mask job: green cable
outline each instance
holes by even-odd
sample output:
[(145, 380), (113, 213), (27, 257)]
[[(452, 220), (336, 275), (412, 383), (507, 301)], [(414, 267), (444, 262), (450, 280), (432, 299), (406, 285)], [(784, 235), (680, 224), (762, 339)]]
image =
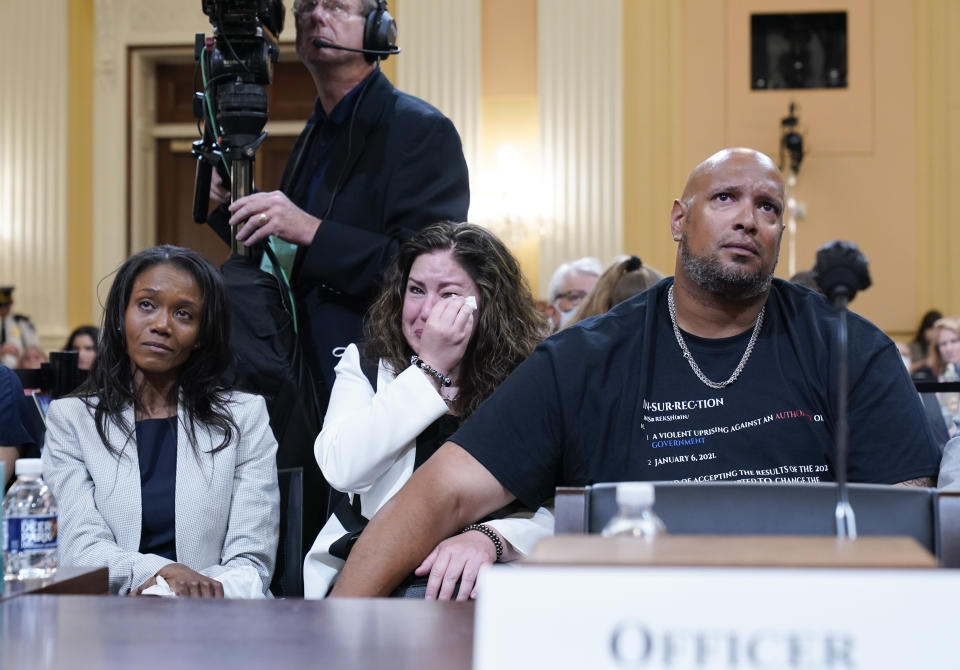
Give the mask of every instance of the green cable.
[[(210, 97), (207, 90), (208, 88), (207, 74), (205, 64), (206, 49), (205, 48), (200, 57), (201, 76), (203, 87), (205, 104), (207, 108), (209, 119), (209, 123), (213, 124), (215, 138), (218, 136), (217, 127)], [(230, 167), (229, 161), (221, 150), (220, 158), (223, 163), (225, 168), (229, 171)]]
[[(280, 277), (286, 289), (290, 302), (294, 331), (299, 333), (296, 303), (292, 289), (292, 285), (283, 266), (280, 262), (274, 251), (274, 258), (270, 259), (271, 266), (279, 270)], [(206, 50), (205, 49), (200, 58), (201, 77), (204, 91), (204, 100), (207, 107), (210, 123), (214, 124), (214, 130), (217, 128), (214, 114), (210, 98), (207, 92), (208, 85), (205, 61)], [(221, 151), (220, 156), (221, 160), (226, 168), (230, 169), (229, 161)], [(269, 246), (270, 242), (268, 239), (267, 243)]]

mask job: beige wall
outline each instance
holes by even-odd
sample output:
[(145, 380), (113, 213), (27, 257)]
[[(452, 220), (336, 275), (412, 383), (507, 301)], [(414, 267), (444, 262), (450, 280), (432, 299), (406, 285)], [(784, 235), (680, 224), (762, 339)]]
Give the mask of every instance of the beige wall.
[[(636, 1), (625, 6), (625, 58), (629, 63), (625, 95), (627, 205), (624, 237), (626, 250), (640, 254), (648, 263), (672, 271), (674, 246), (666, 243), (669, 197), (682, 190), (684, 175), (700, 160), (723, 146), (748, 145), (777, 156), (781, 120), (791, 100), (798, 103), (807, 148), (796, 195), (807, 207), (807, 219), (798, 223), (797, 269), (812, 265), (817, 247), (836, 238), (855, 240), (870, 259), (874, 286), (856, 298), (853, 308), (895, 335), (909, 333), (927, 307), (936, 306), (947, 312), (960, 312), (960, 296), (954, 288), (960, 279), (948, 259), (956, 258), (960, 239), (949, 205), (960, 175), (949, 159), (960, 146), (960, 132), (954, 130), (960, 109), (955, 78), (960, 51), (949, 38), (960, 25), (960, 6), (952, 1), (868, 0), (687, 0), (683, 4)], [(802, 11), (815, 9), (843, 9), (849, 12), (850, 84), (846, 91), (752, 92), (748, 80), (748, 17), (753, 11)], [(786, 249), (784, 245), (778, 275), (786, 274)]]
[[(479, 175), (472, 175), (472, 184), (485, 182), (489, 190), (472, 193), (471, 218), (502, 210), (502, 199), (498, 193), (500, 183), (494, 175), (498, 174), (497, 147), (508, 144), (515, 148), (520, 170), (527, 174), (537, 174), (540, 168), (539, 157), (537, 26), (537, 0), (483, 0), (481, 10), (481, 78)], [(491, 228), (500, 233), (518, 260), (531, 285), (534, 295), (538, 295), (539, 234), (522, 226), (508, 229), (505, 222), (491, 222)], [(484, 198), (494, 202), (482, 202)]]
[(67, 194), (69, 205), (67, 212), (67, 242), (70, 252), (67, 257), (68, 329), (87, 323), (96, 323), (99, 315), (92, 312), (93, 297), (91, 260), (92, 254), (92, 174), (91, 168), (92, 146), (91, 130), (93, 102), (92, 98), (94, 13), (93, 0), (72, 0), (68, 6), (68, 40), (71, 57), (68, 84), (68, 103), (69, 107), (67, 156), (68, 174)]
[[(680, 190), (687, 170), (710, 152), (727, 144), (748, 143), (774, 153), (788, 99), (797, 100), (809, 150), (802, 169), (798, 197), (806, 203), (809, 218), (800, 223), (797, 256), (803, 266), (821, 243), (839, 237), (858, 241), (870, 259), (875, 286), (857, 298), (853, 307), (892, 333), (909, 333), (923, 311), (930, 306), (960, 314), (960, 271), (952, 262), (960, 256), (960, 231), (950, 203), (960, 189), (960, 100), (960, 46), (952, 37), (960, 32), (960, 5), (953, 0), (818, 0), (815, 4), (804, 0), (689, 0), (674, 2), (628, 0), (624, 2), (624, 248), (667, 273), (673, 270), (673, 248), (666, 231), (670, 198)], [(169, 44), (175, 34), (183, 42), (182, 28), (171, 21), (177, 10), (164, 6), (162, 21), (144, 22), (145, 12), (112, 0), (70, 0), (70, 58), (65, 71), (71, 110), (67, 148), (70, 258), (67, 270), (68, 322), (74, 323), (95, 318), (95, 284), (123, 254), (113, 228), (123, 223), (125, 207), (104, 201), (123, 189), (125, 156), (111, 146), (124, 141), (124, 52), (128, 44)], [(746, 14), (756, 10), (801, 10), (813, 8), (847, 8), (851, 22), (851, 87), (845, 95), (835, 91), (787, 93), (749, 91), (746, 74), (738, 73), (745, 62)], [(483, 1), (482, 157), (507, 138), (537, 153), (535, 19), (533, 2)], [(531, 277), (536, 277), (537, 250), (518, 248)], [(171, 5), (198, 14), (195, 1), (179, 0)], [(402, 27), (402, 0), (391, 5)], [(107, 11), (121, 18), (104, 22)], [(99, 99), (90, 91), (99, 89), (107, 94)], [(208, 28), (202, 15), (195, 28)]]
[[(624, 3), (623, 38), (624, 60), (624, 160), (624, 252), (637, 255), (648, 265), (667, 275), (673, 274), (675, 246), (669, 233), (668, 216), (672, 200), (682, 186), (688, 168), (683, 148), (692, 139), (684, 135), (692, 129), (685, 123), (686, 111), (684, 102), (685, 56), (692, 47), (686, 37), (683, 3), (654, 0), (633, 0)], [(721, 2), (707, 3), (706, 26), (718, 19), (711, 6), (722, 7)], [(716, 131), (702, 128), (702, 124), (693, 126), (693, 131), (702, 130), (709, 136)]]
[(954, 0), (918, 0), (916, 16), (916, 121), (917, 263), (914, 274), (917, 278), (917, 305), (921, 308), (927, 305), (939, 307), (946, 314), (960, 314), (960, 223), (952, 204), (960, 193), (960, 97), (960, 42), (955, 38), (960, 32), (960, 4)]
[[(807, 150), (795, 196), (807, 206), (807, 218), (797, 225), (797, 269), (811, 266), (818, 246), (836, 238), (855, 240), (870, 259), (874, 286), (856, 298), (853, 308), (890, 331), (908, 331), (925, 305), (917, 305), (916, 280), (912, 270), (916, 265), (916, 222), (914, 172), (914, 4), (908, 0), (874, 3), (869, 0), (730, 0), (723, 4), (707, 0), (688, 0), (684, 20), (686, 138), (683, 161), (688, 168), (723, 145), (749, 145), (777, 157), (781, 120), (791, 101), (797, 102)], [(756, 91), (749, 90), (749, 14), (760, 9), (773, 11), (827, 9), (848, 10), (849, 46), (849, 86), (848, 90)], [(784, 247), (778, 274), (787, 274)]]

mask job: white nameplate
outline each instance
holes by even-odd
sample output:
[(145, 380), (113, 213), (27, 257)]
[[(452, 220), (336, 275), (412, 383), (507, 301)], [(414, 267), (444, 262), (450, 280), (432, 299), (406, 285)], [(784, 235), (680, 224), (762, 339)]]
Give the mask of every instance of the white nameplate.
[(586, 669), (807, 670), (869, 670), (959, 667), (960, 653), (957, 637), (960, 570), (897, 570), (742, 568), (707, 568), (494, 566), (483, 571), (476, 613), (474, 670)]

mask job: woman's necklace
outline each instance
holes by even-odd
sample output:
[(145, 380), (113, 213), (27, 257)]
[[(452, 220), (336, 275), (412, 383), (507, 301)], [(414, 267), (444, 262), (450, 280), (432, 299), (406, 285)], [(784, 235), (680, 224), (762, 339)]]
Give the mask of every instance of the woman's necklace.
[(761, 309), (756, 320), (753, 331), (744, 353), (740, 361), (730, 377), (724, 382), (715, 382), (706, 377), (697, 364), (687, 346), (678, 325), (676, 318), (673, 285), (668, 288), (668, 308), (675, 336), (682, 352), (683, 356), (687, 360), (696, 376), (707, 386), (714, 389), (721, 389), (731, 384), (738, 378), (751, 354), (761, 329), (765, 312), (765, 304)]

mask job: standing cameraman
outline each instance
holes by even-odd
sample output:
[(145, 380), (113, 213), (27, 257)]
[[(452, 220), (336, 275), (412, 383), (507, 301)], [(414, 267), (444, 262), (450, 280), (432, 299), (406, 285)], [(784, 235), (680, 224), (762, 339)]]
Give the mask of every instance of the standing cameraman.
[[(299, 58), (310, 71), (318, 92), (313, 112), (294, 147), (278, 191), (251, 194), (221, 208), (211, 218), (229, 218), (229, 225), (238, 227), (237, 238), (249, 246), (272, 236), (297, 245), (288, 267), (300, 314), (299, 335), (323, 405), (334, 380), (335, 351), (362, 337), (362, 317), (375, 291), (381, 274), (401, 244), (424, 225), (441, 220), (465, 221), (469, 202), (468, 176), (459, 136), (451, 121), (428, 103), (396, 90), (378, 67), (379, 58), (397, 52), (393, 44), (396, 28), (383, 0), (295, 0), (293, 10), (296, 22), (296, 47)], [(230, 196), (215, 177), (211, 195), (224, 204)]]

